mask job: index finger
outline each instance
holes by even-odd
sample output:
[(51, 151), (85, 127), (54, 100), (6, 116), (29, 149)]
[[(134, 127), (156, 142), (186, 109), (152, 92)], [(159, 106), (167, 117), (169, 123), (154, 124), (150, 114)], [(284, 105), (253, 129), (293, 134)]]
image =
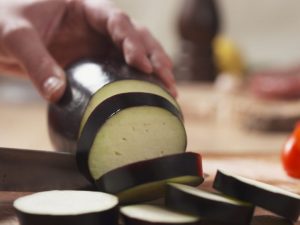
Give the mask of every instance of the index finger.
[(148, 56), (151, 62), (154, 69), (154, 72), (164, 83), (173, 96), (175, 97), (177, 96), (177, 92), (176, 88), (174, 75), (172, 71), (172, 67), (173, 67), (171, 59), (169, 57), (164, 50), (160, 44), (152, 35), (146, 28), (140, 27), (141, 28), (137, 28), (142, 40), (143, 40), (145, 48), (146, 48)]

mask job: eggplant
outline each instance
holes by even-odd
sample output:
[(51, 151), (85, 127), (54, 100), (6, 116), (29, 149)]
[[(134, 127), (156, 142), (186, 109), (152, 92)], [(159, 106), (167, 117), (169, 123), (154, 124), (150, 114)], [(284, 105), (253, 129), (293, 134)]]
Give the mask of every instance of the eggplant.
[(204, 218), (204, 219), (213, 223), (235, 224), (239, 224), (244, 225), (249, 224), (252, 218), (254, 209), (253, 205), (223, 196), (217, 193), (210, 192), (202, 190), (196, 188), (181, 184), (177, 184), (173, 183), (168, 185), (167, 188), (165, 200), (166, 202), (166, 206), (174, 210), (176, 210), (197, 215)]
[(196, 153), (188, 152), (186, 153), (176, 154), (138, 162), (127, 165), (108, 172), (99, 178), (96, 183), (98, 190), (109, 193), (114, 194), (119, 197), (120, 202), (123, 204), (135, 203), (155, 199), (161, 197), (163, 197), (167, 183), (170, 182), (182, 183), (192, 185), (198, 185), (204, 181), (202, 169), (201, 156)]
[(77, 156), (77, 160), (80, 171), (88, 178), (92, 181), (98, 179), (104, 174), (111, 170), (122, 166), (131, 163), (160, 156), (184, 152), (186, 144), (186, 136), (182, 122), (179, 118), (181, 113), (167, 100), (157, 95), (145, 93), (125, 93), (112, 96), (107, 99), (95, 108), (85, 125), (78, 142)]
[(66, 71), (67, 77), (67, 87), (64, 95), (58, 103), (49, 105), (48, 110), (48, 126), (50, 139), (56, 150), (71, 152), (75, 153), (77, 148), (77, 142), (85, 123), (90, 115), (98, 105), (106, 99), (117, 94), (132, 92), (140, 92), (156, 94), (166, 99), (176, 107), (180, 111), (179, 106), (176, 101), (164, 88), (161, 82), (155, 76), (144, 74), (126, 65), (123, 59), (117, 58), (109, 58), (100, 60), (88, 59), (81, 60), (67, 67)]
[(246, 178), (240, 176), (234, 175), (224, 171), (217, 171), (217, 173), (213, 185), (214, 188), (224, 194), (241, 200), (246, 201), (270, 211), (291, 221), (297, 221), (300, 211), (300, 196), (298, 195), (268, 184)]
[(200, 221), (199, 217), (179, 212), (173, 211), (161, 206), (158, 206), (143, 204), (139, 205), (134, 205), (124, 206), (120, 208), (120, 213), (125, 225), (150, 225), (154, 224), (159, 225), (174, 225), (172, 224), (181, 225), (198, 225)]
[(64, 225), (68, 224), (77, 225), (118, 225), (118, 199), (114, 196), (106, 193), (86, 191), (47, 191), (33, 194), (22, 197), (14, 201), (13, 205), (15, 209), (21, 225)]

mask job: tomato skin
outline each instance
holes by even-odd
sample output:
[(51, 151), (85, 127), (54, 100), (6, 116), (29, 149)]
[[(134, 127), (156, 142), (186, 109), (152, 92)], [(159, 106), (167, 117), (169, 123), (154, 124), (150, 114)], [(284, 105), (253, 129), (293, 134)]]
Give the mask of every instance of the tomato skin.
[(298, 123), (294, 131), (290, 137), (288, 139), (283, 148), (283, 150), (281, 154), (281, 158), (282, 164), (284, 168), (288, 175), (294, 178), (300, 178), (300, 123)]

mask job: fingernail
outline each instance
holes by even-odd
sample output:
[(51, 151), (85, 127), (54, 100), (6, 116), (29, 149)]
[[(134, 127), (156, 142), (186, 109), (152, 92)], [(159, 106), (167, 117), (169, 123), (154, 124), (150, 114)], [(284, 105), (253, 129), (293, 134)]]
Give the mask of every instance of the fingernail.
[(64, 86), (64, 79), (61, 77), (54, 76), (50, 77), (44, 82), (43, 87), (43, 92), (46, 99), (51, 101), (55, 100), (53, 101), (57, 100), (57, 99), (61, 93), (61, 90)]

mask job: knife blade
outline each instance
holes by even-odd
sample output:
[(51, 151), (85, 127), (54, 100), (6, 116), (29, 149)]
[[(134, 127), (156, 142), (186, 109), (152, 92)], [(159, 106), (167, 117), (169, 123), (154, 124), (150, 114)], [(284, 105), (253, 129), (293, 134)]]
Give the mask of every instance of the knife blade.
[(8, 148), (0, 148), (0, 191), (29, 192), (52, 190), (56, 189), (60, 190), (63, 189), (92, 189), (92, 185), (90, 183), (79, 171), (77, 167), (75, 155), (68, 153), (63, 153), (32, 150), (28, 150)]

